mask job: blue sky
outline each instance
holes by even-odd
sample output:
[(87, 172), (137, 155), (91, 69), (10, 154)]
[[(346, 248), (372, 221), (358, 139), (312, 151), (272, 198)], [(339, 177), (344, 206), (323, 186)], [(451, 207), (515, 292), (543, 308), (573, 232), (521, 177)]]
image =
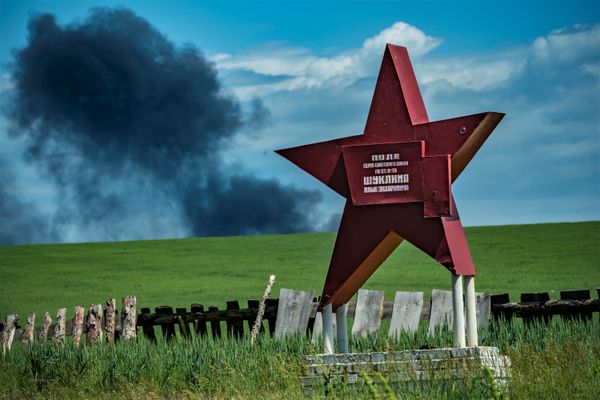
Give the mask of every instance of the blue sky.
[[(508, 114), (453, 188), (464, 225), (513, 224), (600, 219), (600, 5), (597, 1), (457, 2), (195, 2), (1, 1), (0, 96), (4, 105), (15, 88), (10, 68), (12, 49), (27, 45), (27, 24), (31, 14), (54, 13), (59, 25), (83, 22), (92, 6), (126, 6), (177, 45), (193, 44), (213, 63), (226, 92), (236, 97), (245, 111), (250, 109), (254, 99), (260, 99), (271, 115), (267, 124), (256, 132), (244, 127), (224, 145), (219, 156), (228, 171), (239, 171), (301, 189), (321, 191), (322, 200), (306, 211), (315, 230), (335, 229), (336, 214), (342, 211), (343, 199), (271, 152), (275, 149), (362, 133), (384, 46), (388, 41), (408, 48), (431, 121), (485, 111), (501, 111)], [(142, 208), (130, 209), (127, 225), (138, 227), (115, 232), (75, 222), (63, 226), (55, 236), (33, 235), (24, 241), (62, 241), (117, 240), (190, 236), (177, 206), (149, 195)], [(26, 141), (8, 135), (9, 115), (0, 120), (0, 152), (6, 191), (17, 197), (50, 226), (61, 206), (55, 186), (44, 170), (23, 160)]]

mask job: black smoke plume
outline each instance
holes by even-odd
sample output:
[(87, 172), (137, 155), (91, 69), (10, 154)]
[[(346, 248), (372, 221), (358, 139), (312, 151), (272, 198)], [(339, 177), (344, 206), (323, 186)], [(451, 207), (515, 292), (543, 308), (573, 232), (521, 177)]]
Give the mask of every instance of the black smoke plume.
[(43, 216), (38, 213), (33, 205), (23, 201), (19, 198), (17, 185), (13, 178), (14, 172), (11, 167), (4, 159), (0, 157), (0, 244), (5, 244), (9, 245), (21, 243), (29, 243), (57, 239), (54, 234), (50, 231), (50, 226)]
[[(229, 174), (220, 156), (227, 141), (244, 130), (256, 129), (268, 119), (269, 111), (256, 99), (252, 111), (244, 112), (238, 101), (222, 89), (214, 66), (194, 46), (176, 46), (141, 17), (126, 9), (93, 9), (84, 22), (60, 26), (51, 14), (33, 16), (29, 23), (29, 38), (26, 47), (16, 50), (11, 68), (15, 91), (7, 116), (11, 121), (11, 134), (27, 140), (26, 160), (37, 167), (52, 180), (57, 190), (59, 208), (52, 220), (53, 230), (60, 233), (75, 225), (96, 232), (90, 237), (97, 240), (160, 237), (160, 226), (171, 223), (174, 214), (187, 235), (219, 235), (308, 231), (313, 226), (307, 215), (311, 206), (320, 200), (319, 193), (286, 187), (274, 180), (267, 180), (241, 173)], [(167, 221), (162, 225), (157, 223), (161, 218)]]

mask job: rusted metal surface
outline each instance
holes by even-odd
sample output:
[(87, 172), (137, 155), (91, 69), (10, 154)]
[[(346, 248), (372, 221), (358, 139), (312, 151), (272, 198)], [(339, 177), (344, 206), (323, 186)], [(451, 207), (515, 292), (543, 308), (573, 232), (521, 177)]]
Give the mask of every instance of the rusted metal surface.
[(450, 187), (503, 117), (502, 113), (489, 112), (433, 122), (429, 120), (406, 48), (387, 44), (382, 62), (364, 132), (358, 135), (276, 151), (347, 199), (322, 295), (321, 307), (332, 302), (334, 310), (348, 301), (401, 242), (406, 239), (457, 275), (475, 275), (475, 270)]

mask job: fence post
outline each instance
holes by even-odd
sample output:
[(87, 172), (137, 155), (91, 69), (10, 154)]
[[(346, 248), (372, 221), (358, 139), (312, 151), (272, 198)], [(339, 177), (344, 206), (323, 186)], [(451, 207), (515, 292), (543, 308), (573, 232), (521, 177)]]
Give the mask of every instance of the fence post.
[(174, 326), (173, 317), (173, 308), (165, 305), (166, 306), (160, 306), (154, 309), (158, 317), (171, 317), (167, 318), (171, 322), (164, 322), (160, 324), (162, 333), (165, 340), (171, 340), (176, 335)]
[[(536, 292), (532, 293), (521, 293), (521, 304), (530, 304), (543, 305), (550, 300), (549, 294), (546, 292)], [(551, 315), (543, 314), (540, 319), (540, 316), (532, 317), (524, 317), (523, 320), (527, 326), (531, 324), (536, 320), (541, 321), (547, 324), (550, 321)]]
[[(251, 342), (253, 343), (258, 335), (263, 334), (265, 330), (263, 322), (264, 318), (264, 312), (266, 309), (266, 303), (260, 320), (260, 323), (257, 324), (258, 315), (260, 310), (260, 301), (255, 299), (247, 300), (248, 308), (249, 310), (257, 311), (256, 312), (253, 317), (247, 319), (249, 331), (251, 332)], [(254, 331), (255, 325), (257, 330), (256, 335), (254, 335)]]
[(147, 319), (146, 317), (150, 315), (150, 308), (144, 307), (146, 308), (141, 308), (141, 314), (140, 319), (143, 323), (142, 328), (143, 333), (146, 337), (148, 339), (153, 342), (156, 341), (156, 338), (154, 330), (154, 326), (149, 324)]
[[(560, 300), (587, 300), (591, 299), (590, 293), (590, 289), (584, 289), (580, 290), (560, 291)], [(578, 318), (584, 321), (591, 321), (592, 317), (592, 312), (582, 312), (578, 313), (572, 313), (560, 315), (567, 320), (572, 320)]]
[(123, 304), (121, 312), (122, 332), (122, 336), (123, 340), (128, 340), (136, 338), (136, 334), (137, 312), (136, 306), (137, 300), (135, 295), (129, 295), (124, 297), (122, 301)]
[(16, 324), (17, 324), (20, 318), (18, 314), (7, 315), (2, 333), (3, 355), (10, 351), (11, 347), (13, 341), (16, 328)]
[[(238, 319), (234, 320), (229, 318), (226, 322), (228, 335), (230, 335), (236, 338), (241, 338), (243, 335), (243, 319)], [(226, 301), (226, 310), (239, 310), (240, 308), (238, 301), (234, 300), (235, 301)]]
[(185, 316), (186, 312), (187, 314), (186, 308), (180, 307), (182, 308), (176, 308), (175, 311), (175, 315), (177, 319), (179, 330), (181, 337), (188, 339), (191, 337), (190, 332), (190, 328), (189, 323), (186, 321)]
[(84, 309), (82, 306), (74, 306), (74, 312), (75, 316), (74, 317), (72, 334), (73, 336), (73, 344), (75, 348), (79, 348), (80, 345), (81, 335), (83, 331)]
[(510, 303), (510, 298), (508, 293), (501, 294), (497, 294), (491, 295), (490, 301), (492, 310), (493, 319), (496, 323), (503, 317), (509, 324), (512, 323), (513, 313), (508, 311), (499, 311), (495, 310), (494, 305), (506, 304)]
[[(207, 333), (207, 327), (205, 319), (201, 321), (197, 319), (194, 320), (195, 330), (196, 334), (201, 336), (205, 336)], [(204, 307), (202, 304), (198, 304), (194, 303), (195, 304), (191, 304), (191, 308), (190, 309), (192, 313), (200, 313), (204, 314)]]
[(116, 307), (116, 300), (113, 298), (106, 300), (105, 321), (105, 328), (106, 342), (110, 343), (114, 342), (115, 336), (116, 314), (115, 315)]
[(395, 296), (390, 326), (388, 337), (398, 337), (403, 330), (414, 334), (417, 331), (423, 307), (423, 292), (407, 292), (397, 291)]
[(32, 312), (33, 313), (30, 313), (27, 319), (27, 325), (24, 330), (23, 333), (21, 340), (22, 343), (33, 343), (35, 339), (34, 335), (35, 329), (35, 320), (36, 314)]
[[(211, 319), (210, 324), (211, 326), (212, 338), (221, 337), (221, 327), (220, 320), (216, 319)], [(212, 306), (208, 306), (208, 311), (209, 313), (218, 311), (218, 307)]]
[(52, 319), (50, 316), (49, 312), (45, 312), (43, 320), (43, 323), (41, 327), (39, 336), (40, 340), (41, 341), (42, 341), (46, 340), (49, 332), (50, 327), (52, 323)]
[[(275, 283), (276, 275), (270, 275), (268, 282), (262, 297), (260, 303), (257, 302), (258, 308), (256, 316), (254, 323), (251, 328), (251, 343), (253, 344), (258, 334), (264, 330), (262, 322), (264, 315), (266, 306), (266, 302), (270, 294)], [(249, 300), (248, 303), (249, 309), (251, 304), (251, 300)], [(250, 320), (249, 325), (250, 327)]]
[(490, 299), (491, 297), (489, 293), (476, 293), (477, 311), (477, 327), (478, 329), (487, 327), (489, 325), (491, 305), (490, 304)]
[(267, 316), (265, 319), (267, 320), (269, 329), (270, 337), (274, 337), (276, 328), (276, 321), (278, 312), (279, 304), (279, 299), (266, 299), (266, 310), (265, 312)]
[(61, 347), (64, 343), (64, 339), (66, 332), (66, 326), (65, 328), (66, 320), (65, 322), (66, 315), (66, 308), (60, 308), (57, 313), (55, 328), (54, 335), (54, 342)]
[(313, 292), (309, 292), (282, 288), (280, 291), (279, 305), (276, 320), (275, 338), (282, 338), (288, 335), (299, 333), (305, 336), (312, 304)]
[(352, 329), (352, 335), (366, 337), (369, 335), (377, 334), (380, 328), (383, 311), (384, 295), (384, 291), (368, 290), (360, 289), (358, 293)]
[(88, 345), (92, 345), (101, 341), (102, 337), (102, 308), (101, 304), (91, 304), (88, 310), (88, 313), (86, 325), (87, 331), (87, 341)]

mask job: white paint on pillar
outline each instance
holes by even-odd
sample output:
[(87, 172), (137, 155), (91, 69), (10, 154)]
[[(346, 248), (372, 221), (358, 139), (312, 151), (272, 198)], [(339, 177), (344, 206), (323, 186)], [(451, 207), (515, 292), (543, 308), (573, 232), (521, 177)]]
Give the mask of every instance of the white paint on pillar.
[(478, 347), (477, 317), (477, 313), (476, 312), (477, 306), (475, 288), (475, 280), (474, 276), (463, 276), (466, 299), (466, 319), (467, 345), (470, 347)]
[(337, 337), (337, 341), (338, 353), (348, 353), (348, 348), (347, 325), (346, 323), (347, 319), (347, 305), (343, 303), (336, 311), (336, 317)]
[(331, 303), (325, 306), (322, 312), (323, 338), (323, 354), (333, 354), (333, 345), (334, 341), (333, 334), (333, 316), (332, 307)]
[(462, 276), (456, 275), (452, 273), (452, 290), (453, 312), (455, 347), (461, 348), (466, 346), (465, 339), (465, 327), (464, 312), (463, 289), (463, 285)]

